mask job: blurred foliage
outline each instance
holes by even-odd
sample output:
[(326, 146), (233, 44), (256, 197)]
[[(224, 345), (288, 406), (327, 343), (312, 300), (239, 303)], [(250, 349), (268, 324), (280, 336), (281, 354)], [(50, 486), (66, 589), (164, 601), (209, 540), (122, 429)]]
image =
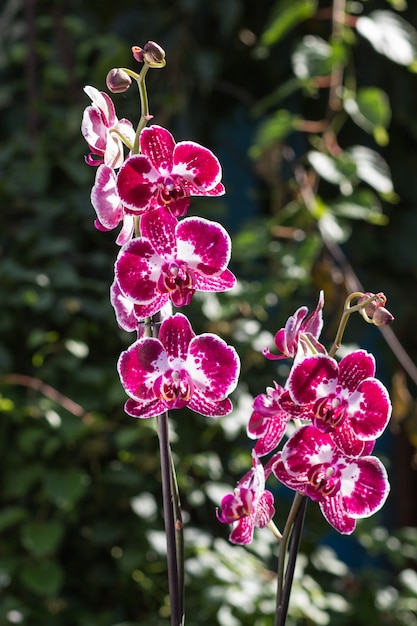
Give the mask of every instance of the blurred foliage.
[[(396, 320), (395, 330), (414, 361), (417, 355), (414, 315), (417, 306), (415, 233), (417, 188), (416, 61), (417, 7), (403, 0), (348, 2), (342, 20), (333, 16), (331, 2), (312, 0), (212, 0), (121, 0), (115, 5), (107, 0), (4, 0), (0, 10), (0, 268), (0, 406), (1, 412), (0, 623), (33, 626), (155, 626), (166, 624), (169, 613), (161, 511), (157, 440), (152, 421), (136, 422), (123, 413), (124, 394), (114, 369), (119, 353), (133, 338), (117, 330), (108, 295), (115, 253), (114, 234), (95, 232), (89, 196), (94, 172), (84, 164), (85, 146), (78, 127), (87, 102), (81, 87), (89, 83), (103, 90), (108, 69), (132, 64), (129, 46), (156, 39), (167, 51), (168, 67), (149, 76), (151, 110), (157, 123), (169, 126), (177, 139), (190, 138), (212, 147), (222, 160), (227, 196), (219, 199), (195, 199), (190, 210), (224, 223), (233, 234), (233, 268), (240, 280), (236, 292), (195, 298), (188, 311), (195, 331), (213, 330), (237, 347), (242, 358), (242, 381), (234, 397), (235, 412), (215, 423), (187, 412), (172, 416), (172, 439), (186, 524), (187, 624), (269, 626), (274, 610), (276, 549), (267, 532), (259, 533), (249, 550), (227, 544), (227, 530), (216, 523), (215, 506), (248, 466), (251, 450), (244, 431), (253, 396), (287, 373), (287, 366), (266, 362), (259, 352), (302, 302), (314, 306), (319, 288), (326, 290), (327, 341), (331, 342), (340, 306), (346, 296), (348, 270), (333, 253), (345, 254), (367, 290), (386, 292)], [(415, 494), (416, 479), (410, 468), (411, 448), (395, 455), (390, 441), (385, 451), (394, 486), (386, 520), (381, 514), (359, 525), (357, 537), (336, 544), (315, 506), (310, 507), (290, 608), (289, 625), (318, 624), (412, 626), (416, 625), (416, 507), (407, 510), (407, 528), (395, 528), (405, 520), (394, 517)], [(381, 374), (388, 382), (398, 364), (374, 328), (356, 323), (347, 338), (377, 352)], [(416, 445), (415, 405), (403, 381), (398, 391), (398, 428)], [(137, 98), (129, 92), (115, 98), (119, 117), (138, 118)], [(288, 494), (277, 492), (277, 522), (282, 524), (288, 509)]]

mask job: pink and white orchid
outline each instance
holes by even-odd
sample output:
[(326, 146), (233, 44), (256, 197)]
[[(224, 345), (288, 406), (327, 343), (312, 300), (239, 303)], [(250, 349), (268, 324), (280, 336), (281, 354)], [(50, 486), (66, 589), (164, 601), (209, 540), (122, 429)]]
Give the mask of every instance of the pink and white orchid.
[(122, 136), (127, 142), (129, 146), (133, 144), (135, 133), (131, 122), (125, 119), (118, 120), (112, 100), (105, 92), (101, 92), (92, 86), (87, 86), (83, 89), (93, 103), (85, 109), (82, 120), (81, 131), (90, 148), (91, 152), (86, 159), (88, 165), (99, 165), (103, 163), (112, 168), (119, 168), (124, 160)]
[(125, 207), (137, 216), (149, 210), (163, 206), (177, 217), (184, 216), (187, 212), (191, 196), (218, 196), (224, 194), (224, 187), (221, 182), (222, 171), (219, 161), (210, 150), (192, 141), (182, 141), (177, 144), (169, 131), (158, 125), (153, 125), (140, 132), (140, 153), (129, 157), (119, 171), (117, 181), (119, 195)]
[(265, 394), (260, 394), (254, 399), (253, 406), (253, 410), (248, 422), (247, 429), (247, 433), (249, 438), (258, 440), (254, 449), (258, 456), (263, 456), (268, 454), (276, 448), (284, 436), (290, 417), (290, 415), (282, 409), (279, 403), (279, 399), (284, 390), (280, 385), (274, 383), (275, 387), (268, 387)]
[(134, 228), (134, 216), (126, 213), (117, 192), (116, 183), (116, 176), (114, 170), (108, 166), (103, 164), (98, 167), (96, 174), (95, 181), (91, 194), (91, 203), (97, 214), (95, 225), (98, 230), (107, 231), (112, 230), (118, 226), (121, 221), (123, 223), (122, 228), (116, 240), (117, 245), (123, 245), (132, 239)]
[(118, 370), (122, 384), (130, 398), (125, 405), (126, 412), (133, 417), (142, 418), (157, 416), (169, 409), (182, 408), (186, 406), (197, 413), (210, 417), (216, 417), (229, 414), (232, 409), (232, 404), (228, 396), (236, 387), (240, 368), (239, 358), (234, 348), (228, 345), (216, 335), (208, 333), (196, 336), (188, 320), (184, 315), (178, 313), (162, 321), (157, 339), (148, 337), (139, 339), (121, 354), (118, 363)]
[(224, 524), (234, 524), (229, 538), (232, 543), (245, 545), (251, 543), (255, 527), (262, 528), (268, 525), (275, 513), (273, 496), (271, 492), (265, 489), (265, 473), (264, 469), (255, 452), (252, 456), (252, 468), (240, 479), (232, 493), (226, 495), (221, 501), (221, 513), (216, 512), (218, 520)]
[(268, 359), (275, 360), (291, 357), (295, 357), (299, 348), (300, 343), (305, 355), (309, 352), (308, 347), (309, 342), (317, 352), (324, 353), (325, 351), (323, 347), (318, 341), (323, 325), (322, 309), (324, 305), (324, 294), (321, 290), (316, 308), (311, 314), (307, 317), (308, 310), (306, 306), (300, 307), (293, 315), (289, 317), (284, 328), (277, 331), (274, 338), (275, 345), (281, 354), (276, 355), (270, 352), (268, 348), (263, 349), (263, 353)]
[(142, 318), (155, 314), (169, 299), (175, 306), (180, 307), (188, 304), (196, 290), (218, 292), (228, 290), (234, 286), (236, 279), (227, 266), (230, 258), (231, 242), (226, 230), (218, 224), (199, 217), (186, 218), (179, 222), (167, 211), (160, 209), (144, 214), (141, 218), (141, 227), (142, 237), (134, 239), (120, 250), (115, 266), (115, 276), (122, 293), (140, 307), (138, 311)]
[(381, 435), (389, 421), (391, 410), (391, 405), (388, 393), (383, 384), (375, 378), (375, 358), (364, 350), (357, 350), (344, 357), (339, 363), (328, 355), (318, 354), (308, 357), (294, 364), (287, 381), (286, 388), (288, 392), (280, 397), (280, 406), (294, 417), (309, 420), (321, 431), (333, 433), (334, 439), (345, 454), (352, 456), (362, 455), (367, 442), (373, 441)]
[(331, 434), (323, 432), (313, 426), (303, 426), (292, 435), (283, 448), (270, 462), (270, 467), (275, 475), (284, 485), (301, 493), (318, 502), (325, 518), (341, 534), (351, 534), (355, 528), (357, 519), (369, 517), (382, 507), (389, 493), (389, 485), (386, 471), (380, 460), (372, 456), (362, 456), (354, 459), (344, 455), (335, 444)]

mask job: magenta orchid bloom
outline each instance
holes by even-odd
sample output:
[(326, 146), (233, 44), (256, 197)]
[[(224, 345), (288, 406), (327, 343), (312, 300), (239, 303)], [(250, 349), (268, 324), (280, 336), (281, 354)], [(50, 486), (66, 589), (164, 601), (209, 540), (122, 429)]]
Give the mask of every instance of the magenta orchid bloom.
[(369, 517), (383, 506), (389, 492), (389, 485), (385, 468), (377, 458), (372, 456), (364, 456), (353, 459), (343, 455), (335, 444), (331, 435), (323, 432), (312, 426), (303, 426), (291, 436), (281, 451), (271, 460), (270, 465), (273, 473), (284, 485), (301, 493), (318, 502), (325, 518), (341, 534), (351, 534), (356, 527), (356, 519)]
[(239, 359), (235, 350), (216, 335), (208, 333), (196, 336), (188, 320), (184, 315), (178, 313), (162, 321), (157, 339), (149, 337), (139, 339), (125, 351), (121, 355), (118, 362), (118, 370), (122, 384), (130, 398), (126, 403), (125, 410), (129, 415), (139, 418), (147, 418), (159, 415), (169, 409), (182, 408), (186, 406), (197, 413), (210, 417), (216, 417), (230, 414), (233, 405), (227, 396), (236, 388), (240, 368)]
[(271, 492), (265, 489), (265, 471), (256, 454), (252, 453), (252, 468), (240, 480), (235, 487), (234, 492), (226, 495), (221, 501), (221, 514), (217, 511), (217, 517), (220, 522), (234, 525), (229, 537), (232, 543), (245, 545), (251, 543), (255, 527), (263, 528), (270, 522), (275, 513), (273, 496)]
[(387, 390), (381, 382), (374, 378), (375, 370), (375, 358), (364, 350), (357, 350), (344, 357), (339, 363), (328, 355), (319, 354), (305, 358), (293, 366), (287, 381), (288, 394), (281, 396), (280, 403), (283, 409), (296, 417), (311, 420), (314, 426), (324, 432), (332, 432), (336, 442), (344, 453), (351, 456), (358, 456), (363, 453), (366, 442), (374, 440), (382, 434), (389, 420), (391, 412), (391, 404)]
[(95, 181), (91, 194), (91, 202), (97, 214), (97, 219), (94, 224), (98, 230), (107, 231), (111, 230), (117, 227), (121, 221), (123, 223), (122, 228), (116, 240), (117, 245), (123, 245), (132, 239), (134, 228), (134, 216), (126, 213), (117, 192), (116, 183), (116, 176), (114, 170), (106, 165), (102, 164), (97, 169)]
[(176, 217), (185, 216), (190, 202), (190, 196), (218, 196), (224, 194), (224, 187), (220, 181), (222, 173), (219, 161), (209, 149), (190, 141), (176, 142), (169, 131), (157, 125), (153, 125), (140, 132), (140, 154), (134, 155), (127, 159), (118, 174), (117, 183), (119, 195), (125, 207), (135, 214), (141, 214), (150, 209), (164, 206)]
[(98, 165), (102, 163), (112, 168), (119, 168), (124, 160), (122, 136), (129, 146), (133, 144), (135, 133), (131, 122), (125, 119), (118, 120), (112, 100), (105, 92), (101, 92), (92, 86), (86, 86), (84, 90), (93, 103), (85, 109), (82, 120), (81, 131), (90, 148), (91, 152), (86, 159), (88, 165)]
[(258, 456), (263, 456), (268, 454), (276, 448), (284, 436), (290, 417), (281, 407), (279, 403), (279, 399), (284, 390), (279, 384), (275, 383), (275, 388), (268, 387), (265, 394), (261, 394), (256, 397), (253, 404), (253, 411), (249, 419), (247, 430), (247, 434), (249, 438), (258, 440), (254, 449)]
[(137, 304), (142, 317), (150, 316), (158, 310), (170, 299), (177, 308), (189, 304), (196, 290), (221, 292), (232, 288), (237, 281), (231, 271), (226, 268), (230, 258), (231, 242), (227, 231), (218, 224), (199, 217), (186, 218), (179, 222), (167, 211), (160, 209), (144, 214), (141, 218), (141, 227), (142, 237), (134, 239), (120, 250), (115, 266), (116, 279), (123, 294)]
[(296, 356), (299, 347), (300, 341), (303, 343), (304, 353), (307, 354), (305, 343), (306, 338), (314, 347), (320, 353), (325, 352), (324, 348), (318, 341), (323, 325), (322, 310), (324, 303), (324, 294), (321, 290), (315, 310), (307, 317), (308, 308), (304, 306), (299, 308), (293, 315), (289, 317), (284, 328), (282, 328), (275, 334), (274, 341), (275, 345), (281, 354), (272, 354), (268, 348), (263, 349), (263, 353), (268, 359), (275, 360)]

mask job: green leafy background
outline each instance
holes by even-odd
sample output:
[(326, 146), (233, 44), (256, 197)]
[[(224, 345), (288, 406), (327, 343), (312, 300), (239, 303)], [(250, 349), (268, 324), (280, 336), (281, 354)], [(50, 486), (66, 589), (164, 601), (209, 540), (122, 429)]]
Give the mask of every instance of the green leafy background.
[[(324, 341), (331, 344), (346, 294), (359, 281), (370, 292), (384, 291), (395, 319), (394, 332), (413, 363), (417, 360), (415, 313), (417, 306), (417, 174), (417, 10), (414, 2), (370, 0), (346, 4), (347, 20), (338, 32), (331, 31), (332, 3), (309, 0), (212, 0), (118, 1), (3, 0), (0, 10), (0, 432), (0, 624), (34, 626), (160, 626), (169, 621), (158, 446), (153, 421), (136, 422), (123, 413), (124, 394), (114, 368), (119, 354), (134, 338), (118, 330), (108, 296), (116, 253), (115, 234), (95, 231), (89, 196), (95, 172), (83, 163), (87, 148), (80, 134), (81, 115), (88, 101), (81, 87), (88, 83), (104, 90), (107, 71), (116, 66), (134, 66), (129, 47), (154, 39), (167, 50), (167, 67), (149, 73), (148, 85), (154, 122), (168, 127), (178, 140), (189, 138), (212, 147), (222, 161), (227, 196), (193, 201), (190, 211), (225, 224), (233, 236), (232, 268), (240, 280), (236, 293), (196, 297), (187, 312), (196, 331), (214, 331), (236, 347), (242, 359), (242, 378), (234, 397), (234, 414), (214, 422), (185, 411), (171, 416), (171, 432), (186, 525), (186, 623), (192, 626), (270, 626), (274, 612), (276, 546), (267, 531), (259, 532), (248, 549), (228, 544), (228, 529), (216, 522), (215, 507), (249, 465), (251, 446), (244, 433), (253, 397), (288, 373), (288, 365), (266, 362), (260, 351), (300, 304), (315, 305), (319, 289), (326, 290)], [(340, 538), (324, 524), (316, 505), (310, 504), (287, 624), (417, 625), (417, 485), (414, 450), (417, 444), (416, 377), (389, 336), (355, 318), (347, 330), (346, 344), (363, 346), (377, 355), (378, 375), (390, 389), (395, 403), (392, 426), (375, 449), (388, 467), (393, 490), (383, 511), (361, 523), (353, 536)], [(138, 120), (138, 97), (133, 90), (114, 97), (118, 116)], [(343, 68), (336, 109), (328, 110), (329, 73)], [(277, 524), (283, 525), (289, 506), (289, 493), (271, 484), (276, 496)]]

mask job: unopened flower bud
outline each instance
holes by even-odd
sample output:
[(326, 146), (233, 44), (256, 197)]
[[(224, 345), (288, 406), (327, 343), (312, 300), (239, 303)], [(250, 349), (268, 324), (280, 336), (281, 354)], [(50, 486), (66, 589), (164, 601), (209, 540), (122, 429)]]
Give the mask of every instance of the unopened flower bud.
[(161, 68), (166, 65), (165, 54), (165, 50), (156, 43), (152, 41), (148, 41), (142, 49), (138, 46), (132, 46), (132, 52), (135, 59), (139, 62), (143, 62), (147, 63), (150, 67), (155, 68)]
[(383, 306), (377, 308), (372, 318), (373, 323), (377, 326), (382, 326), (389, 325), (394, 319), (393, 315)]
[(367, 322), (372, 319), (376, 310), (380, 307), (384, 306), (386, 302), (386, 296), (381, 292), (377, 294), (373, 294), (372, 292), (367, 292), (358, 300), (357, 304), (360, 305), (368, 300), (373, 296), (373, 300), (369, 302), (361, 309), (361, 313), (364, 318), (368, 318)]
[(108, 72), (106, 79), (106, 84), (109, 90), (113, 93), (122, 93), (128, 90), (131, 84), (131, 78), (123, 69), (119, 68), (114, 68)]

